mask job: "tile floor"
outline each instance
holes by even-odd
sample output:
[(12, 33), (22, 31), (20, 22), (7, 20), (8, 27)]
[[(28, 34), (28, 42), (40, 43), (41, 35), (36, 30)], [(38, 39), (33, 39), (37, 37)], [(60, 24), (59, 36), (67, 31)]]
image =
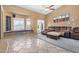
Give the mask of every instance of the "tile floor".
[(37, 35), (38, 34), (30, 33), (26, 32), (28, 33), (24, 32), (18, 32), (14, 33), (10, 33), (6, 34), (5, 35), (4, 39), (0, 40), (0, 52), (11, 53), (69, 53), (71, 52), (64, 49), (51, 44), (45, 41), (38, 38)]
[(60, 39), (56, 40), (52, 38), (50, 38), (44, 35), (38, 34), (38, 38), (51, 44), (62, 48), (68, 51), (70, 51), (74, 53), (79, 53), (79, 40), (77, 40), (69, 38), (60, 37)]

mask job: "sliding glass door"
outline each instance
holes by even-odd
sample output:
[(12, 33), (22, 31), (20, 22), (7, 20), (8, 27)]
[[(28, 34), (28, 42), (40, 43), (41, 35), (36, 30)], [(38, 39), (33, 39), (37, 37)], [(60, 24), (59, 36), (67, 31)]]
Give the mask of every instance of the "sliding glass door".
[(23, 31), (24, 29), (24, 18), (14, 18), (14, 31)]

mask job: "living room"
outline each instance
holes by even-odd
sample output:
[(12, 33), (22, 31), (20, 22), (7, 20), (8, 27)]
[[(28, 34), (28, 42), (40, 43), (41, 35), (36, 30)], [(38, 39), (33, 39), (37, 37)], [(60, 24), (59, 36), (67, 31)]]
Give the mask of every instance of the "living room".
[[(1, 5), (1, 16), (2, 14), (1, 23), (1, 40), (0, 42), (2, 43), (1, 45), (5, 44), (3, 45), (5, 46), (0, 46), (1, 48), (0, 47), (0, 52), (31, 52), (42, 53), (40, 52), (44, 53), (45, 52), (52, 53), (56, 52), (55, 53), (61, 52), (60, 53), (64, 52), (68, 53), (66, 52), (79, 52), (79, 48), (78, 46), (79, 40), (78, 42), (79, 38), (79, 19), (78, 21), (79, 15), (78, 17), (79, 13), (79, 5)], [(32, 38), (35, 41), (33, 42), (32, 43)], [(35, 43), (35, 47), (34, 45), (33, 48), (32, 49), (32, 44), (33, 46)], [(75, 44), (70, 44), (70, 43), (74, 43)], [(27, 41), (27, 45), (26, 43)], [(52, 49), (51, 47), (52, 45)], [(68, 41), (69, 39), (69, 42)], [(37, 43), (39, 44), (36, 44)], [(69, 47), (68, 45), (69, 44)], [(48, 48), (49, 47), (51, 48)], [(37, 49), (34, 49), (35, 48)]]

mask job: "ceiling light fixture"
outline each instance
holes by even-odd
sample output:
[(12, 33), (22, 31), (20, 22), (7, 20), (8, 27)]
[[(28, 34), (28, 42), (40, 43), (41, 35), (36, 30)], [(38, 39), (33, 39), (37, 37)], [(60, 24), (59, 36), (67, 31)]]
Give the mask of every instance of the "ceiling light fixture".
[(46, 7), (45, 12), (48, 12), (50, 10), (47, 8)]

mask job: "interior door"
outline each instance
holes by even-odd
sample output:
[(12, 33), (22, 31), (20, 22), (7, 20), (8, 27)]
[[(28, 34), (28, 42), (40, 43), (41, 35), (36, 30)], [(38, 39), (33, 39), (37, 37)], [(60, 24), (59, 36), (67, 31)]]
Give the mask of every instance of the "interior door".
[(6, 31), (11, 31), (11, 17), (10, 16), (6, 16)]

